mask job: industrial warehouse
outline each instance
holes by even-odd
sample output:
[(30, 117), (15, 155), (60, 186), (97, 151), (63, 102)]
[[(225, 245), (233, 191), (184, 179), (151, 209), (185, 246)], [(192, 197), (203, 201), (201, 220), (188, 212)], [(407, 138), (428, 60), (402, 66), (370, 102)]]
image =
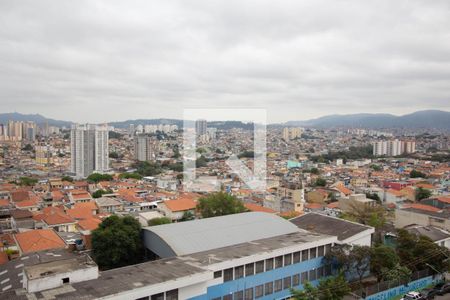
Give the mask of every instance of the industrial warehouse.
[[(251, 212), (144, 228), (144, 244), (155, 260), (141, 264), (100, 272), (95, 264), (90, 260), (78, 266), (69, 262), (75, 259), (71, 256), (32, 265), (17, 265), (9, 267), (14, 271), (23, 266), (23, 272), (13, 276), (23, 276), (21, 282), (3, 295), (9, 299), (27, 299), (31, 296), (37, 299), (145, 299), (151, 300), (200, 299), (228, 300), (233, 299), (284, 299), (289, 297), (291, 288), (302, 288), (302, 283), (308, 281), (316, 284), (321, 278), (334, 274), (335, 270), (323, 258), (333, 245), (339, 243), (337, 231), (334, 235), (320, 233), (319, 227), (315, 232), (299, 228), (295, 223), (301, 223), (298, 219), (291, 222), (272, 214), (259, 212)], [(373, 228), (326, 216), (322, 222), (331, 222), (339, 232), (345, 231), (358, 236), (358, 240), (370, 241)], [(337, 227), (336, 222), (342, 223)]]

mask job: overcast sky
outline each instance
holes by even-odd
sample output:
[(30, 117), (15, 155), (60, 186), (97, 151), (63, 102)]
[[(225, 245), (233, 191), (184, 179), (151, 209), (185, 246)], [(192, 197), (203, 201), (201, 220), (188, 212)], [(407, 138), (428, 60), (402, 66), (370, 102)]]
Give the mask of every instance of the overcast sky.
[(83, 1), (1, 0), (0, 5), (0, 112), (40, 113), (48, 117), (79, 122), (101, 122), (141, 118), (182, 117), (184, 108), (265, 108), (270, 122), (307, 119), (337, 113), (377, 112), (402, 114), (424, 109), (450, 110), (450, 1), (317, 1), (212, 0), (192, 1), (130, 1)]

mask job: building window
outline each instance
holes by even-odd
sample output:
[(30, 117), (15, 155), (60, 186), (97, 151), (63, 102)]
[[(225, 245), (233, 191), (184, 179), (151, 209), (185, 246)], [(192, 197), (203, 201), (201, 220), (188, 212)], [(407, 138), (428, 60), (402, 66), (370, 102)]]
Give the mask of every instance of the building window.
[(65, 277), (67, 278), (62, 278), (62, 283), (65, 284), (69, 283), (70, 281), (69, 277)]
[(327, 244), (326, 246), (325, 244), (325, 254), (327, 254), (331, 252), (331, 244)]
[(167, 291), (166, 294), (166, 298), (164, 299), (169, 300), (178, 300), (178, 289), (174, 289), (174, 290)]
[(277, 292), (281, 291), (282, 289), (282, 279), (277, 279), (279, 280), (275, 280), (274, 285), (274, 291)]
[(222, 270), (214, 272), (214, 278), (218, 278), (222, 277)]
[(235, 272), (234, 270), (234, 278), (237, 279), (244, 277), (244, 266), (239, 266), (234, 268)]
[(305, 261), (307, 261), (309, 259), (308, 252), (309, 254), (308, 250), (303, 250), (302, 253), (302, 262)]
[(264, 261), (259, 261), (257, 262), (256, 263), (255, 268), (255, 272), (256, 274), (264, 272)]
[(228, 295), (226, 295), (222, 297), (222, 300), (233, 300), (232, 297), (232, 295), (230, 294)]
[(303, 284), (308, 281), (308, 272), (302, 272), (301, 275), (301, 283)]
[(277, 256), (279, 257), (275, 257), (275, 268), (279, 268), (283, 267), (283, 256)]
[(233, 300), (244, 300), (244, 295), (243, 291), (238, 291), (234, 293), (234, 295)]
[(272, 294), (273, 292), (273, 282), (269, 282), (265, 284), (264, 287), (265, 287), (264, 290), (264, 295), (267, 295), (265, 296)]
[(253, 288), (249, 288), (245, 290), (245, 298), (243, 299), (248, 300), (253, 300)]
[(292, 285), (294, 286), (298, 286), (300, 283), (300, 274), (295, 274), (294, 276), (293, 274), (292, 281)]
[(264, 285), (259, 285), (255, 287), (255, 298), (258, 298), (263, 297), (264, 293)]
[(296, 252), (294, 253), (293, 254), (293, 261), (294, 265), (295, 263), (299, 263), (301, 258), (301, 256), (300, 252)]
[(266, 259), (266, 271), (268, 271), (272, 270), (274, 266), (274, 262), (273, 258), (269, 258), (271, 259)]
[(164, 300), (164, 293), (158, 293), (160, 294), (156, 294), (151, 296), (151, 300)]
[(309, 271), (309, 281), (313, 281), (316, 280), (316, 269), (313, 269)]
[(290, 277), (285, 277), (283, 280), (283, 289), (289, 289), (291, 286), (291, 277), (289, 276)]
[(287, 254), (285, 255), (284, 256), (284, 264), (285, 266), (293, 264), (292, 263), (292, 254)]
[(136, 300), (149, 300), (149, 296), (144, 296), (146, 297), (137, 298)]
[(324, 246), (319, 246), (318, 249), (318, 257), (320, 257), (324, 256)]
[(232, 268), (224, 270), (224, 282), (231, 281), (233, 280), (233, 269)]
[(312, 248), (311, 248), (309, 252), (310, 252), (310, 259), (313, 259), (317, 257), (316, 248), (316, 247)]
[(317, 271), (317, 279), (319, 279), (323, 277), (324, 275), (324, 267), (322, 266), (318, 268)]
[(250, 276), (254, 275), (254, 263), (249, 263), (251, 264), (246, 264), (245, 267), (245, 276)]

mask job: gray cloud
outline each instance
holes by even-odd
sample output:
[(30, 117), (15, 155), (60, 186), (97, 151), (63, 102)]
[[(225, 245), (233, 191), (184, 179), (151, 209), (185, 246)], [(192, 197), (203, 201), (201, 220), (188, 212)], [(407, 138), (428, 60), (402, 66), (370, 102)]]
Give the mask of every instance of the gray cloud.
[(448, 1), (252, 1), (60, 1), (30, 0), (26, 1), (5, 0), (0, 2), (0, 110), (43, 114), (52, 118), (98, 122), (136, 118), (181, 117), (183, 107), (250, 107), (267, 108), (270, 121), (305, 119), (333, 113), (382, 112), (401, 114), (421, 109), (450, 109), (450, 5)]

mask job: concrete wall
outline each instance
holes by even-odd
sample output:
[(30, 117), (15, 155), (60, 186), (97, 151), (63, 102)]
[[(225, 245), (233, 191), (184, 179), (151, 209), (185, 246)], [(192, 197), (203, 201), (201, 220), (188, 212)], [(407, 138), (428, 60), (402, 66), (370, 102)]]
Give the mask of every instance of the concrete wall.
[(436, 220), (431, 216), (424, 214), (398, 209), (396, 209), (395, 214), (395, 228), (402, 228), (408, 225), (415, 224), (425, 226), (429, 226), (429, 225), (437, 227), (445, 230), (450, 231), (450, 220), (448, 219), (441, 222)]
[(23, 276), (23, 285), (27, 290), (30, 293), (36, 292), (40, 291), (59, 287), (64, 285), (62, 281), (63, 278), (69, 278), (69, 283), (72, 283), (85, 281), (98, 278), (98, 267), (97, 266), (93, 267), (85, 268), (82, 269), (64, 273), (60, 273), (53, 275), (45, 276), (35, 279), (29, 281), (24, 271)]

